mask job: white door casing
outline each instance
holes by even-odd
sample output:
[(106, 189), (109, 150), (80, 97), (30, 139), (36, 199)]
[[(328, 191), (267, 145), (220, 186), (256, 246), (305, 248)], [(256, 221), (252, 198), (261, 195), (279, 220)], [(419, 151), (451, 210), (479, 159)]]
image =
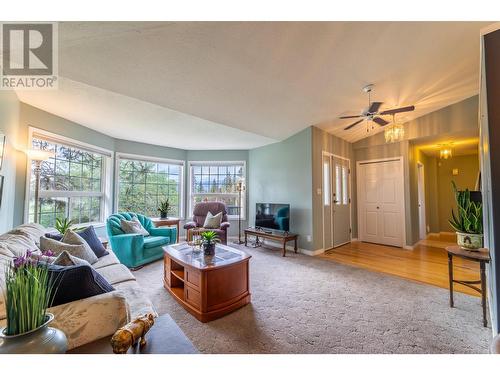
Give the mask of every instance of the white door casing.
[(424, 165), (418, 161), (417, 166), (417, 171), (418, 175), (417, 179), (418, 201), (419, 225), (419, 239), (425, 239), (427, 232), (426, 217), (425, 194), (425, 190)]
[(361, 161), (357, 163), (357, 186), (359, 239), (363, 241), (401, 247), (404, 245), (405, 228), (403, 164), (402, 158)]

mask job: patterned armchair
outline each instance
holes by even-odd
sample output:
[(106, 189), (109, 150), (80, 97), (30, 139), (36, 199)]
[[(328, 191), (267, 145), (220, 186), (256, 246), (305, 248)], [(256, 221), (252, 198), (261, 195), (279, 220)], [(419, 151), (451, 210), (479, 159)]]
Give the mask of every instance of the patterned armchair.
[[(162, 258), (163, 256), (163, 246), (175, 243), (177, 229), (172, 227), (166, 228), (156, 228), (151, 220), (144, 215), (128, 212), (112, 214), (107, 220), (107, 231), (111, 248), (116, 255), (123, 264), (130, 268), (135, 268)], [(120, 219), (131, 220), (135, 215), (144, 228), (149, 232), (150, 236), (145, 236), (136, 233), (130, 234), (124, 233), (120, 225)]]
[[(215, 232), (218, 234), (219, 238), (223, 244), (227, 244), (227, 230), (230, 226), (227, 215), (227, 209), (225, 204), (221, 202), (202, 202), (196, 204), (193, 211), (193, 219), (185, 224), (183, 228), (187, 230), (187, 236), (188, 240), (191, 238), (190, 235), (191, 230), (196, 229), (200, 231), (210, 230)], [(204, 229), (203, 226), (208, 212), (210, 212), (213, 216), (221, 212), (223, 213), (220, 228), (214, 229)]]

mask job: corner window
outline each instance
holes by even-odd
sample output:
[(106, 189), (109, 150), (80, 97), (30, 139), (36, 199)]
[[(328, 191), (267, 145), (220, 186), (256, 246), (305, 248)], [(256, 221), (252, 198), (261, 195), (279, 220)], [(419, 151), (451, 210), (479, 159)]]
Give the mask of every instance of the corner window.
[[(221, 162), (217, 163), (211, 162), (190, 162), (190, 189), (189, 212), (192, 213), (195, 204), (201, 202), (215, 201), (226, 203), (228, 214), (229, 219), (238, 219), (238, 213), (243, 220), (245, 218), (246, 194), (246, 185), (244, 181), (245, 175), (245, 162), (242, 161), (238, 162)], [(239, 201), (240, 193), (238, 190), (239, 181), (241, 181), (244, 188), (241, 192), (241, 210)]]
[(182, 194), (184, 162), (149, 158), (122, 154), (117, 155), (117, 180), (118, 182), (116, 195), (118, 195), (117, 206), (118, 211), (129, 211), (143, 214), (150, 217), (155, 217), (159, 216), (158, 208), (161, 201), (168, 199), (170, 204), (170, 209), (169, 216), (182, 217)]
[[(31, 148), (50, 151), (55, 155), (51, 159), (41, 162), (37, 222), (46, 227), (53, 227), (57, 218), (69, 218), (75, 224), (85, 224), (103, 222), (109, 207), (108, 201), (109, 193), (107, 189), (110, 176), (108, 169), (111, 159), (111, 152), (80, 143), (76, 141), (39, 131), (31, 130)], [(28, 171), (29, 179), (27, 214), (27, 220), (31, 222), (35, 221), (35, 162), (31, 160)]]

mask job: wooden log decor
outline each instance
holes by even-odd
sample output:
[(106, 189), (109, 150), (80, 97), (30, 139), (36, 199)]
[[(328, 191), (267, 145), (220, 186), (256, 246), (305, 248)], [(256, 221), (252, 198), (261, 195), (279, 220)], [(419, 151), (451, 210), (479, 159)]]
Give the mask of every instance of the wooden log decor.
[(123, 327), (117, 330), (112, 337), (110, 342), (115, 354), (123, 354), (127, 352), (130, 347), (139, 344), (141, 347), (146, 345), (145, 335), (154, 324), (154, 318), (153, 314), (145, 314), (138, 317)]

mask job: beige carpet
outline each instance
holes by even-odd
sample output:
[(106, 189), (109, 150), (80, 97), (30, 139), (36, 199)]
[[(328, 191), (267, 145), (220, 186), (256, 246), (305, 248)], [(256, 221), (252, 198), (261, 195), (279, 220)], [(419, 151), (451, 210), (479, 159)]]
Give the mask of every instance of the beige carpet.
[(198, 321), (177, 304), (162, 286), (163, 264), (160, 260), (133, 273), (155, 305), (159, 313), (169, 313), (201, 353), (487, 353), (492, 329), (482, 327), (480, 299), (458, 293), (455, 300), (456, 308), (448, 308), (448, 290), (417, 283), (386, 275), (355, 268), (291, 252), (283, 259), (277, 250), (242, 248), (251, 255), (250, 268), (252, 303), (223, 318), (205, 324)]

